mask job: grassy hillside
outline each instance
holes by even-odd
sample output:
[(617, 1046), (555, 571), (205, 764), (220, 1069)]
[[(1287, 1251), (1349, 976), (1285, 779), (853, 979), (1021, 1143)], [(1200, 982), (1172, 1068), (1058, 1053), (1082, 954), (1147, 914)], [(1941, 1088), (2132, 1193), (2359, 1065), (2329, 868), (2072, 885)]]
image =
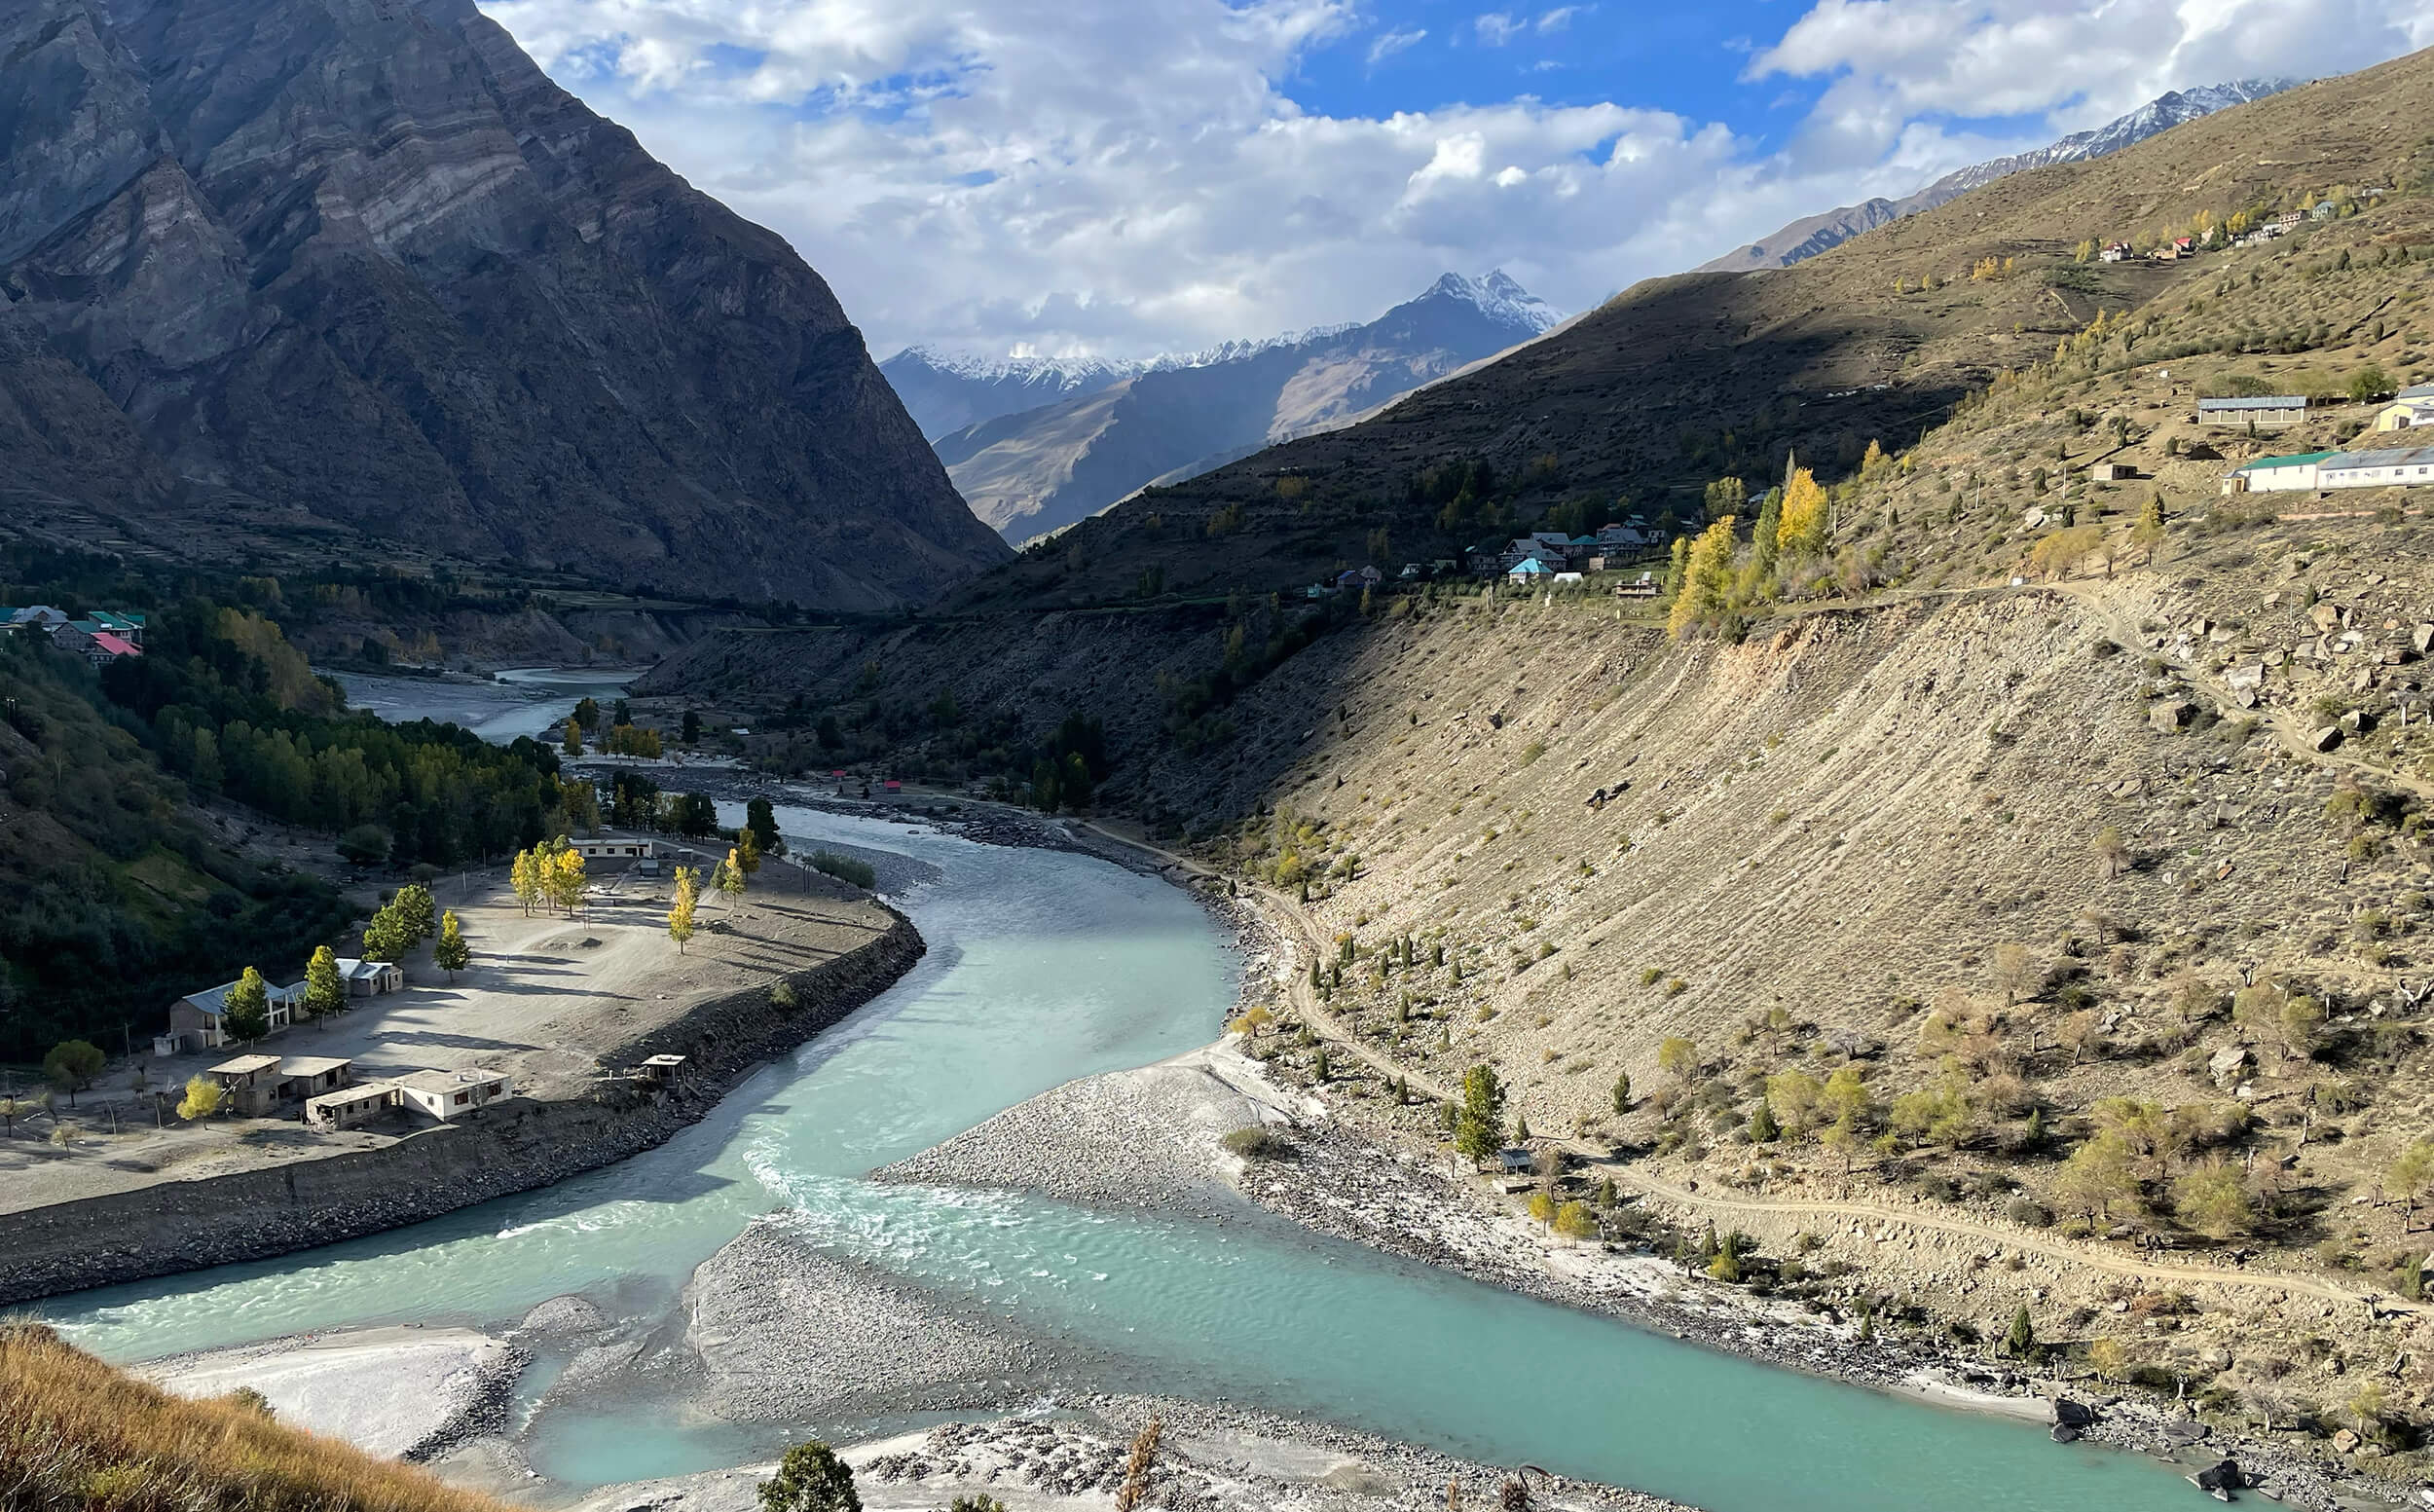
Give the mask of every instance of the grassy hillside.
[(505, 1504), (447, 1487), (425, 1471), (371, 1457), (350, 1445), (279, 1425), (263, 1410), (236, 1398), (192, 1402), (136, 1380), (69, 1346), (46, 1328), (20, 1323), (0, 1325), (0, 1506), (29, 1509), (105, 1508), (113, 1512), (496, 1512)]

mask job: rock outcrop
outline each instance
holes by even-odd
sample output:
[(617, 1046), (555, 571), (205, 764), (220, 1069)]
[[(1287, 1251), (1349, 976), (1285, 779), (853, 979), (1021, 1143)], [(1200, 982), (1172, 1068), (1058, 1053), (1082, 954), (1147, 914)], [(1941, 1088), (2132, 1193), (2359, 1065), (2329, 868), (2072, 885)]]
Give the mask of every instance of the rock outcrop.
[(50, 500), (108, 512), (136, 533), (204, 510), (342, 525), (341, 538), (479, 561), (570, 570), (613, 582), (855, 609), (921, 602), (1008, 553), (964, 506), (823, 280), (779, 239), (702, 195), (549, 80), (468, 0), (30, 0), (0, 16), (0, 473), (18, 512)]

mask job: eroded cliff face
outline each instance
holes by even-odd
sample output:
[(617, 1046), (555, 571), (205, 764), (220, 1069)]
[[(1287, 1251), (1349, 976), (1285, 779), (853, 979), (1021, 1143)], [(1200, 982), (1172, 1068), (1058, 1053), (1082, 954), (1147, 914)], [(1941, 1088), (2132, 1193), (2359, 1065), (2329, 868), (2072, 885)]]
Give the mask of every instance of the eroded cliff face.
[(441, 553), (578, 571), (622, 582), (858, 609), (920, 602), (1007, 553), (963, 504), (826, 285), (777, 236), (730, 214), (553, 84), (465, 0), (35, 0), (0, 20), (0, 466), (18, 486), (144, 516), (228, 490)]

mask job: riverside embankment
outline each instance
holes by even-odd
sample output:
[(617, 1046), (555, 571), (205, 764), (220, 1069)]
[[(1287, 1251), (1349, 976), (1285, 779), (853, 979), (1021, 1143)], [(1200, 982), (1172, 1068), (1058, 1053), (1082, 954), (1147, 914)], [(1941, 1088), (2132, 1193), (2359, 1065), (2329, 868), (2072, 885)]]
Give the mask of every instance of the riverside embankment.
[[(618, 1033), (616, 1016), (596, 1017), (599, 1039), (587, 1047), (603, 1070), (580, 1091), (545, 1099), (520, 1095), (392, 1143), (194, 1179), (162, 1179), (125, 1191), (21, 1208), (0, 1221), (0, 1305), (182, 1272), (274, 1257), (403, 1227), (508, 1195), (542, 1188), (651, 1149), (710, 1113), (746, 1073), (834, 1024), (896, 982), (920, 959), (926, 946), (909, 918), (873, 904), (863, 942), (806, 969), (766, 973), (754, 984), (687, 1005), (673, 1017), (638, 1033)], [(687, 1056), (685, 1074), (665, 1088), (643, 1085), (624, 1070), (662, 1052)], [(772, 993), (780, 980), (792, 987), (791, 1005)]]

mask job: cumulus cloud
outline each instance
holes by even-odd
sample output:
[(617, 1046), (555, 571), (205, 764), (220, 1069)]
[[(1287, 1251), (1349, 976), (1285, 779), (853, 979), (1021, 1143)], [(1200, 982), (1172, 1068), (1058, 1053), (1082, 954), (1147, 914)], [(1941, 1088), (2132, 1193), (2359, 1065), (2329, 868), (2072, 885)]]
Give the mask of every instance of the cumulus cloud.
[[(1948, 168), (2119, 114), (2166, 88), (2257, 73), (2334, 71), (2422, 44), (2434, 0), (2404, 0), (2371, 11), (2358, 0), (2111, 0), (2101, 23), (2039, 0), (1819, 0), (1746, 66), (1752, 88), (1818, 95), (1789, 148), (1766, 152), (1726, 126), (1614, 98), (1556, 103), (1523, 94), (1376, 115), (1323, 113), (1295, 102), (1300, 70), (1329, 48), (1375, 64), (1407, 53), (1427, 33), (1378, 25), (1364, 0), (1134, 0), (1121, 7), (1020, 0), (489, 0), (484, 7), (553, 73), (703, 189), (786, 235), (827, 277), (880, 352), (914, 340), (989, 352), (1140, 354), (1372, 314), (1448, 271), (1501, 266), (1557, 306), (1580, 310), (1641, 277), (1681, 270), (1797, 216), (1877, 193), (1903, 194)], [(1464, 32), (1485, 44), (1577, 29), (1586, 7), (1482, 14)], [(1952, 121), (2027, 115), (1975, 133)]]

